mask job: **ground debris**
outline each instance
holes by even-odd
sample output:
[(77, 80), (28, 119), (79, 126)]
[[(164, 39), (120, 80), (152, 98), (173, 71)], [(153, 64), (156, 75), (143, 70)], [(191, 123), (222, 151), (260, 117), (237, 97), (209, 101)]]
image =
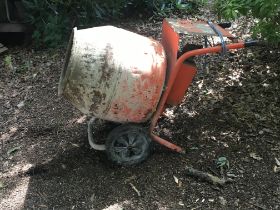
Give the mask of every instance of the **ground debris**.
[(258, 204), (252, 203), (251, 204), (259, 209), (266, 210), (268, 208), (265, 208), (265, 207)]
[(174, 180), (178, 187), (181, 187), (182, 185), (182, 181), (175, 176), (173, 175)]
[(276, 164), (273, 168), (274, 173), (279, 173), (280, 171), (280, 162), (276, 157), (275, 160)]
[(280, 171), (280, 167), (276, 166), (275, 165), (273, 169), (274, 173), (279, 173)]
[(128, 184), (132, 187), (132, 188), (137, 194), (140, 198), (141, 194), (139, 190), (131, 183)]
[(251, 158), (252, 158), (259, 161), (263, 159), (263, 158), (258, 155), (257, 154), (252, 152), (252, 153), (249, 154)]
[(221, 196), (219, 196), (219, 200), (220, 204), (222, 204), (224, 207), (227, 203), (227, 202), (225, 198)]
[(4, 46), (4, 45), (0, 43), (0, 54), (3, 53), (8, 50), (8, 48)]
[(0, 181), (0, 189), (4, 188), (4, 185), (2, 181)]
[(276, 164), (279, 168), (280, 166), (280, 161), (276, 158), (275, 157)]
[(17, 146), (15, 147), (14, 147), (8, 150), (7, 153), (8, 156), (13, 154), (18, 151), (21, 147), (22, 146)]
[(227, 183), (233, 182), (233, 180), (229, 178), (228, 179), (220, 178), (211, 174), (194, 169), (195, 168), (186, 167), (186, 175), (200, 179), (202, 181), (204, 181), (212, 184), (215, 185), (223, 186), (224, 185)]
[(24, 101), (21, 101), (17, 106), (18, 108), (22, 108), (25, 104)]

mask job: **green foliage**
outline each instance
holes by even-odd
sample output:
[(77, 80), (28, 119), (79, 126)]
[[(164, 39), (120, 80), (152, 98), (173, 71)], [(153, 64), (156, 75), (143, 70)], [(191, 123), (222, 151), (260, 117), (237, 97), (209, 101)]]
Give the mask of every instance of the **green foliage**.
[(35, 30), (33, 34), (33, 37), (37, 46), (55, 47), (61, 45), (67, 38), (71, 30), (74, 26), (85, 27), (91, 26), (98, 23), (110, 20), (114, 20), (125, 17), (137, 16), (141, 14), (147, 16), (155, 15), (161, 17), (170, 15), (171, 12), (175, 11), (184, 11), (194, 9), (198, 4), (194, 2), (201, 2), (202, 0), (198, 1), (168, 0), (92, 0), (22, 0), (27, 10), (29, 22), (35, 26)]
[(11, 55), (7, 55), (6, 57), (5, 55), (4, 62), (5, 66), (9, 66), (12, 65), (12, 59)]
[(179, 11), (184, 11), (184, 12), (192, 10), (197, 8), (203, 1), (191, 1), (173, 0), (157, 0), (149, 1), (147, 0), (146, 2), (147, 6), (149, 6), (154, 13), (156, 15), (160, 17), (165, 17), (169, 15), (174, 12)]
[(68, 26), (70, 21), (69, 17), (60, 13), (66, 11), (59, 11), (58, 9), (60, 5), (57, 1), (50, 2), (43, 0), (24, 0), (23, 2), (28, 12), (28, 19), (31, 24), (35, 26), (35, 30), (33, 34), (34, 39), (36, 44), (45, 43), (43, 44), (49, 47), (54, 47), (62, 44), (63, 37), (70, 31)]
[(47, 47), (55, 47), (61, 45), (69, 34), (73, 26), (85, 27), (91, 24), (98, 23), (98, 22), (114, 18), (117, 18), (121, 16), (121, 12), (129, 3), (129, 1), (121, 0), (108, 0), (104, 1), (100, 0), (97, 1), (87, 0), (23, 0), (24, 5), (27, 10), (29, 22), (35, 26), (35, 30), (33, 34), (33, 38), (38, 45), (44, 44)]
[(6, 55), (8, 56), (5, 56), (4, 60), (4, 64), (7, 71), (13, 71), (14, 70), (13, 65), (12, 56), (10, 55)]
[(226, 157), (220, 157), (216, 160), (216, 164), (217, 168), (225, 168), (229, 169), (229, 162)]
[(256, 24), (253, 29), (253, 35), (273, 43), (280, 43), (280, 0), (215, 0), (215, 7), (220, 16), (229, 19), (235, 19), (241, 16), (251, 15), (259, 21)]

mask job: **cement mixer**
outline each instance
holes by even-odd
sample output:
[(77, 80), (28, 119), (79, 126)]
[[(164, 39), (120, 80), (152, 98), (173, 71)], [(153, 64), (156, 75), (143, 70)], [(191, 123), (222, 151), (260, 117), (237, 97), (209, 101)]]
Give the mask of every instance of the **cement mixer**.
[[(154, 134), (154, 129), (160, 116), (166, 108), (180, 104), (197, 71), (197, 68), (192, 57), (212, 53), (225, 53), (229, 50), (237, 49), (256, 45), (256, 41), (245, 42), (237, 41), (225, 28), (229, 24), (222, 24), (218, 25), (211, 22), (192, 22), (188, 20), (174, 19), (164, 19), (162, 27), (162, 38), (161, 42), (137, 34), (123, 29), (111, 26), (104, 26), (78, 30), (74, 28), (69, 42), (64, 65), (59, 84), (59, 95), (63, 95), (67, 99), (78, 109), (83, 113), (92, 117), (88, 124), (88, 136), (90, 145), (96, 150), (105, 150), (109, 159), (119, 165), (130, 165), (137, 164), (145, 160), (149, 156), (152, 140), (180, 153), (185, 153), (184, 149)], [(93, 135), (94, 131), (92, 126), (97, 118), (120, 124), (110, 132), (104, 144), (99, 145)], [(180, 34), (204, 36), (218, 36), (222, 42), (218, 45), (202, 48), (202, 46), (185, 43), (180, 39)], [(224, 37), (235, 43), (226, 44)]]

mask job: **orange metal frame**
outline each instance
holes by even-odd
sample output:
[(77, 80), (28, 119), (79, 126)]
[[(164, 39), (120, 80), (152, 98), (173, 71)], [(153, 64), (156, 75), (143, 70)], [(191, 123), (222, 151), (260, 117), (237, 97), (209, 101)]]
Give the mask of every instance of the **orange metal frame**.
[[(176, 89), (174, 83), (177, 77), (182, 73), (182, 69), (184, 69), (183, 73), (188, 74), (186, 84), (187, 82), (187, 87), (191, 83), (191, 81), (194, 76), (196, 71), (192, 68), (184, 68), (184, 62), (188, 59), (195, 56), (208, 54), (213, 53), (218, 53), (222, 51), (222, 47), (218, 46), (194, 50), (187, 52), (182, 55), (177, 59), (177, 55), (179, 39), (179, 35), (170, 27), (165, 20), (163, 23), (163, 39), (162, 41), (166, 51), (167, 57), (168, 66), (167, 73), (167, 81), (165, 85), (165, 89), (162, 95), (156, 111), (151, 120), (151, 123), (149, 129), (150, 134), (153, 140), (157, 142), (174, 151), (181, 153), (185, 153), (184, 149), (154, 134), (153, 131), (157, 123), (160, 116), (163, 112), (169, 103), (168, 103), (168, 98), (173, 98), (169, 96), (175, 93)], [(244, 42), (235, 43), (226, 45), (227, 50), (231, 50), (243, 48), (245, 47)], [(184, 85), (184, 90), (185, 92), (186, 88)]]

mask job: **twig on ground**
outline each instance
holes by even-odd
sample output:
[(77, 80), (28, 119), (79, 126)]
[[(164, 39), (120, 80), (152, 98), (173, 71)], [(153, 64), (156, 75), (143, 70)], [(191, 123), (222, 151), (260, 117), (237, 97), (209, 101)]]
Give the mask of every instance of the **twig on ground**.
[(226, 179), (222, 178), (222, 179), (218, 177), (205, 172), (200, 171), (189, 167), (187, 167), (186, 170), (186, 174), (189, 176), (197, 178), (203, 181), (205, 181), (212, 184), (217, 185), (223, 186), (227, 183), (232, 182), (234, 181), (231, 179)]
[(4, 155), (4, 140), (2, 137), (1, 142), (1, 153), (0, 153), (3, 160), (5, 160), (6, 159)]
[(139, 197), (141, 196), (140, 191), (131, 183), (129, 183), (129, 184), (132, 188), (137, 194)]
[(214, 170), (209, 167), (207, 169), (215, 175), (218, 176), (218, 173), (214, 171)]
[(260, 205), (253, 203), (249, 203), (252, 204), (254, 206), (259, 208), (260, 209), (266, 210), (267, 208), (264, 207)]

